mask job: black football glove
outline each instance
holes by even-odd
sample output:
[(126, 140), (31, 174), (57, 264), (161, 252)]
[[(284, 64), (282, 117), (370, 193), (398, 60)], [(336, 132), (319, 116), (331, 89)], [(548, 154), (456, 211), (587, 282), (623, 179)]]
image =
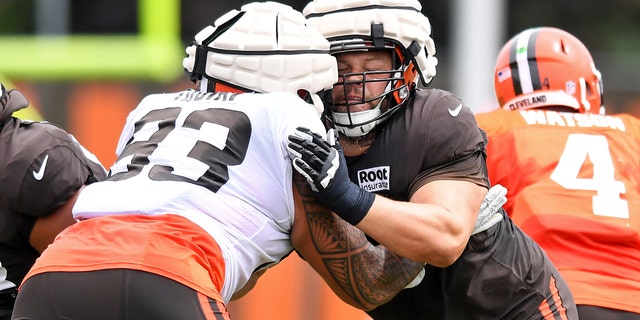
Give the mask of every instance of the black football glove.
[(335, 137), (332, 130), (329, 131), (328, 136), (330, 143), (317, 134), (306, 128), (298, 127), (293, 135), (288, 136), (288, 147), (294, 169), (305, 177), (312, 189), (319, 203), (325, 206), (337, 214), (346, 221), (354, 225), (358, 224), (368, 212), (374, 201), (375, 195), (361, 188), (349, 179), (345, 158), (341, 147), (335, 143)]

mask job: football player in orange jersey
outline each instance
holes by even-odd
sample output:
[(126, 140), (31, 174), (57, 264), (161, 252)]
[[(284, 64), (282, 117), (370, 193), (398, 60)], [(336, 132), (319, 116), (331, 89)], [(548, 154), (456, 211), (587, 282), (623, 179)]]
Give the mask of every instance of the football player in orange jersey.
[(494, 77), (496, 93), (501, 109), (475, 115), (479, 124), (488, 134), (487, 159), (490, 179), (493, 184), (501, 184), (509, 190), (506, 211), (517, 224), (544, 248), (570, 286), (577, 304), (580, 319), (640, 319), (640, 179), (638, 175), (640, 171), (640, 120), (627, 114), (605, 115), (601, 77), (587, 48), (574, 36), (557, 28), (544, 27), (524, 30), (506, 43), (498, 55)]

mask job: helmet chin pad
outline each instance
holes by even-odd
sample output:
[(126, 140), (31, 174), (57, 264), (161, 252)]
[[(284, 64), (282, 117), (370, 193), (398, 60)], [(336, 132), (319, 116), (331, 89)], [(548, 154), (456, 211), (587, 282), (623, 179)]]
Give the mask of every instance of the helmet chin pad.
[(332, 112), (331, 115), (333, 123), (337, 131), (349, 137), (359, 137), (368, 134), (378, 123), (377, 119), (379, 118), (382, 113), (380, 107), (378, 106), (372, 109), (358, 112)]

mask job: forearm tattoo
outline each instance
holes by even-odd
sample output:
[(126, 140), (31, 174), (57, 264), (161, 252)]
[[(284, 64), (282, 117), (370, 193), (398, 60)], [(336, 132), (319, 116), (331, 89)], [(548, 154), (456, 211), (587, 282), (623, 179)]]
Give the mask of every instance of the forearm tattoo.
[(386, 302), (392, 298), (421, 271), (425, 264), (410, 260), (390, 252), (382, 246), (376, 246), (370, 243), (363, 232), (330, 212), (317, 203), (305, 179), (299, 175), (294, 175), (294, 181), (299, 191), (303, 201), (310, 235), (316, 250), (333, 279), (351, 298), (366, 308), (372, 308)]

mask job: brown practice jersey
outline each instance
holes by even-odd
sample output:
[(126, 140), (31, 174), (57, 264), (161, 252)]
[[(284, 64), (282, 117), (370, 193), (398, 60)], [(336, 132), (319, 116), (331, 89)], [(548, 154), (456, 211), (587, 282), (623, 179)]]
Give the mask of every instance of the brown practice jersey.
[[(546, 303), (545, 299), (535, 295), (549, 290), (549, 280), (554, 269), (539, 248), (506, 217), (501, 222), (485, 231), (472, 236), (463, 254), (456, 263), (446, 268), (439, 268), (426, 265), (424, 279), (415, 287), (402, 290), (393, 300), (367, 313), (375, 319), (511, 319), (529, 317), (538, 310), (540, 304)], [(368, 152), (362, 156), (347, 159), (351, 180), (368, 190), (396, 200), (407, 201), (418, 188), (431, 181), (444, 179), (468, 181), (489, 188), (485, 159), (485, 137), (478, 127), (473, 114), (459, 99), (446, 91), (435, 89), (418, 90), (409, 104), (396, 113), (383, 127)], [(529, 267), (537, 272), (528, 272)], [(526, 281), (528, 286), (521, 286)]]
[(484, 139), (471, 111), (457, 97), (446, 91), (434, 89), (418, 91), (407, 106), (400, 109), (379, 132), (372, 146), (364, 156), (347, 159), (351, 179), (365, 189), (395, 200), (408, 200), (416, 189), (431, 181), (447, 179), (469, 181), (485, 187), (489, 186), (485, 173), (479, 170), (483, 168), (484, 146)]
[(18, 91), (9, 91), (10, 99), (22, 99), (24, 103), (18, 105), (10, 103), (0, 111), (0, 293), (15, 290), (39, 254), (29, 243), (30, 233), (36, 220), (52, 212), (67, 201), (83, 184), (104, 179), (107, 173), (97, 159), (78, 144), (74, 138), (58, 126), (45, 122), (24, 121), (11, 116), (13, 111), (26, 106), (26, 100)]
[(487, 159), (491, 183), (500, 183), (508, 189), (506, 210), (515, 223), (539, 243), (559, 269), (572, 291), (577, 304), (598, 306), (640, 313), (640, 144), (640, 120), (629, 115), (605, 115), (566, 113), (536, 109), (520, 111), (498, 110), (477, 115), (478, 124), (488, 133)]

